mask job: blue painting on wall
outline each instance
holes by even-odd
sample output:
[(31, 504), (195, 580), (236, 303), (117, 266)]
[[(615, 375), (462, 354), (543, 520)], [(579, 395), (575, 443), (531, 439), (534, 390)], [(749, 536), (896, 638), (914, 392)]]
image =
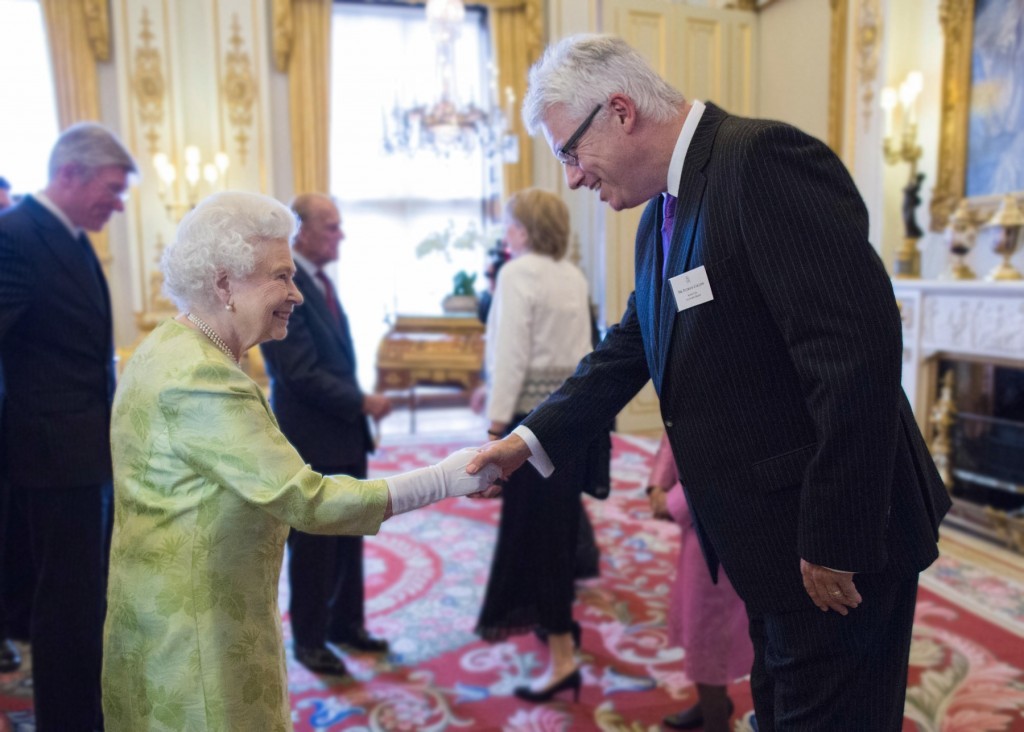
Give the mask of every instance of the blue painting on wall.
[(966, 196), (979, 196), (1024, 190), (1024, 3), (1019, 0), (976, 0), (972, 48), (971, 95), (967, 159)]

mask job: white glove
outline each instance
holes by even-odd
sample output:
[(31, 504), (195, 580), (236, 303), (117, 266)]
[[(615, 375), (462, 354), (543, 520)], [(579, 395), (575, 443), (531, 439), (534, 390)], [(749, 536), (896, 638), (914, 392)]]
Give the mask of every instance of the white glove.
[(500, 477), (502, 471), (497, 465), (489, 464), (475, 475), (469, 475), (465, 468), (478, 452), (478, 448), (464, 448), (448, 456), (440, 463), (386, 478), (391, 497), (393, 515), (407, 512), (430, 504), (448, 497), (464, 496), (484, 490)]

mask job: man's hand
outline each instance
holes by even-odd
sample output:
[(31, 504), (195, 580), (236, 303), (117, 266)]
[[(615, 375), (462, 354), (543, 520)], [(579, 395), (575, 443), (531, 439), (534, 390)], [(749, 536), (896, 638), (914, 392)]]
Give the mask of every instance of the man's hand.
[(531, 455), (529, 448), (521, 438), (513, 433), (500, 440), (491, 442), (483, 446), (466, 468), (467, 472), (471, 475), (475, 474), (488, 465), (497, 465), (501, 470), (502, 478), (506, 478), (523, 464)]
[(392, 409), (392, 403), (387, 397), (381, 394), (365, 394), (363, 400), (362, 412), (376, 420), (380, 420), (389, 414)]
[(801, 559), (800, 563), (804, 586), (807, 593), (817, 607), (826, 613), (830, 609), (845, 616), (849, 612), (848, 608), (856, 608), (863, 599), (854, 585), (854, 572), (839, 572)]

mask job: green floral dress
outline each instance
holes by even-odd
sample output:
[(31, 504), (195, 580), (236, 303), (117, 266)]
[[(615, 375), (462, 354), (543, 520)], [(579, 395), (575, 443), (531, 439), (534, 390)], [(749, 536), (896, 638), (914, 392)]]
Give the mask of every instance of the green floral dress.
[(200, 333), (170, 319), (156, 328), (131, 357), (115, 397), (112, 426), (115, 509), (104, 642), (103, 705), (107, 732), (153, 730), (230, 730), (268, 732), (291, 729), (285, 658), (276, 590), (289, 526), (320, 534), (373, 534), (379, 530), (387, 502), (386, 482), (323, 476), (309, 468), (281, 433), (261, 389)]

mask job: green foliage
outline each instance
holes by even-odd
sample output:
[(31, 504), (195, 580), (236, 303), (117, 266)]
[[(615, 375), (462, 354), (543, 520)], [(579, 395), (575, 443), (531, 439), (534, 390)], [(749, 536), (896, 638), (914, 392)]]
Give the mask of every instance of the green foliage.
[(475, 296), (475, 282), (477, 275), (468, 273), (464, 270), (460, 270), (453, 278), (453, 289), (452, 294), (458, 296)]

